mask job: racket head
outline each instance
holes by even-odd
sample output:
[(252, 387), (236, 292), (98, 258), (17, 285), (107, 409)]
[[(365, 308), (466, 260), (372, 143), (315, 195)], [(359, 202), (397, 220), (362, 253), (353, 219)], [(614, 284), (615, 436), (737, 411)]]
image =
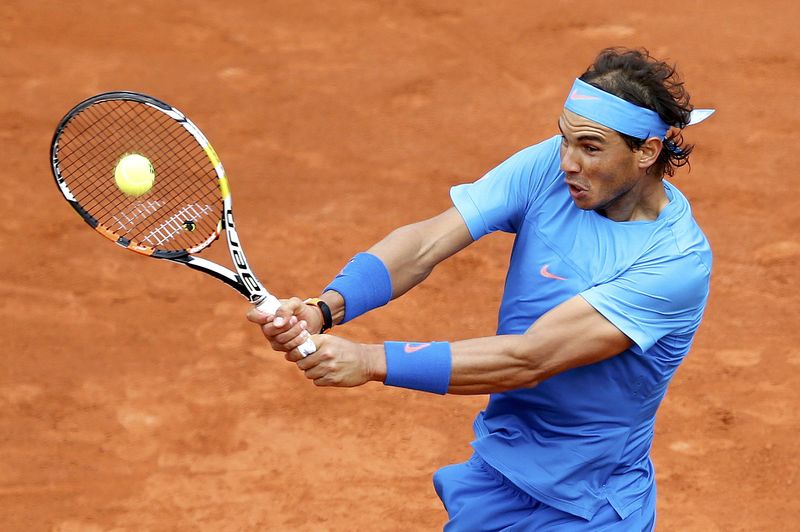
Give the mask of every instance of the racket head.
[[(95, 95), (76, 105), (58, 122), (51, 145), (51, 168), (59, 189), (65, 198), (87, 223), (103, 236), (132, 251), (159, 258), (179, 258), (201, 251), (217, 239), (223, 228), (225, 212), (230, 211), (230, 193), (224, 169), (215, 152), (201, 131), (179, 111), (163, 101), (141, 93), (118, 91)], [(137, 153), (148, 158), (155, 172), (155, 181), (151, 189), (139, 196), (129, 196), (118, 188), (113, 177), (119, 158), (130, 153)]]

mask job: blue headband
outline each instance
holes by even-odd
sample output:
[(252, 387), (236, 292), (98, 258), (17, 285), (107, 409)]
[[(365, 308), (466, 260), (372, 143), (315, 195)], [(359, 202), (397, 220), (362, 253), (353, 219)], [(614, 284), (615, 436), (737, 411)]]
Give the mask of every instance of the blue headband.
[[(565, 108), (585, 118), (624, 134), (640, 139), (645, 139), (653, 137), (664, 139), (670, 128), (656, 112), (636, 105), (593, 86), (580, 80), (576, 79), (564, 105)], [(689, 125), (695, 124), (705, 119), (713, 113), (714, 109), (700, 109), (692, 111)]]

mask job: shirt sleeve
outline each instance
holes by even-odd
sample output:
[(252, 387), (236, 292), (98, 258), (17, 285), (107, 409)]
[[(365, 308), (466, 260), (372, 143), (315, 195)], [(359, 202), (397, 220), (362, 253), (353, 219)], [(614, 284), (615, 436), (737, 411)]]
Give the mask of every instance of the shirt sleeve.
[(515, 232), (517, 231), (531, 203), (537, 196), (546, 177), (559, 171), (558, 149), (560, 136), (556, 136), (543, 142), (520, 151), (490, 171), (476, 182), (454, 186), (449, 193), (454, 205), (464, 219), (474, 240), (494, 231)]
[(696, 256), (690, 255), (668, 257), (647, 263), (635, 264), (620, 276), (608, 282), (591, 287), (580, 294), (585, 300), (633, 341), (643, 353), (648, 350), (667, 334), (675, 332), (689, 332), (695, 330), (699, 324), (708, 297), (710, 272)]

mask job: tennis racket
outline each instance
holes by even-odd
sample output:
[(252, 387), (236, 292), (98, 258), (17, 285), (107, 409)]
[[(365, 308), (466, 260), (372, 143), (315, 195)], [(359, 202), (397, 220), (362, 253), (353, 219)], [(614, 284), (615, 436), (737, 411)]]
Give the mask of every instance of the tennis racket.
[[(154, 97), (132, 92), (108, 92), (88, 98), (71, 109), (57, 125), (51, 146), (51, 164), (56, 183), (63, 196), (81, 217), (101, 235), (123, 247), (144, 256), (168, 260), (211, 275), (235, 289), (263, 312), (273, 315), (281, 303), (266, 290), (250, 268), (237, 233), (233, 215), (230, 190), (224, 169), (216, 153), (202, 132), (180, 111)], [(121, 157), (132, 153), (142, 155), (151, 162), (156, 177), (152, 187), (144, 194), (134, 197), (123, 193), (115, 183), (114, 175), (116, 166)], [(224, 230), (234, 270), (196, 256), (215, 241)], [(298, 348), (305, 356), (317, 351), (313, 341), (309, 339)]]

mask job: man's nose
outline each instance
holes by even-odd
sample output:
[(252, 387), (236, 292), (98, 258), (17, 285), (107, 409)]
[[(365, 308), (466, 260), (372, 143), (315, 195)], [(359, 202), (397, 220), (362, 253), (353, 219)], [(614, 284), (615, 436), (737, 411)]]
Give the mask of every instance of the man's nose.
[(577, 161), (574, 152), (571, 148), (567, 148), (562, 151), (560, 169), (566, 173), (576, 173), (580, 172), (580, 166)]

